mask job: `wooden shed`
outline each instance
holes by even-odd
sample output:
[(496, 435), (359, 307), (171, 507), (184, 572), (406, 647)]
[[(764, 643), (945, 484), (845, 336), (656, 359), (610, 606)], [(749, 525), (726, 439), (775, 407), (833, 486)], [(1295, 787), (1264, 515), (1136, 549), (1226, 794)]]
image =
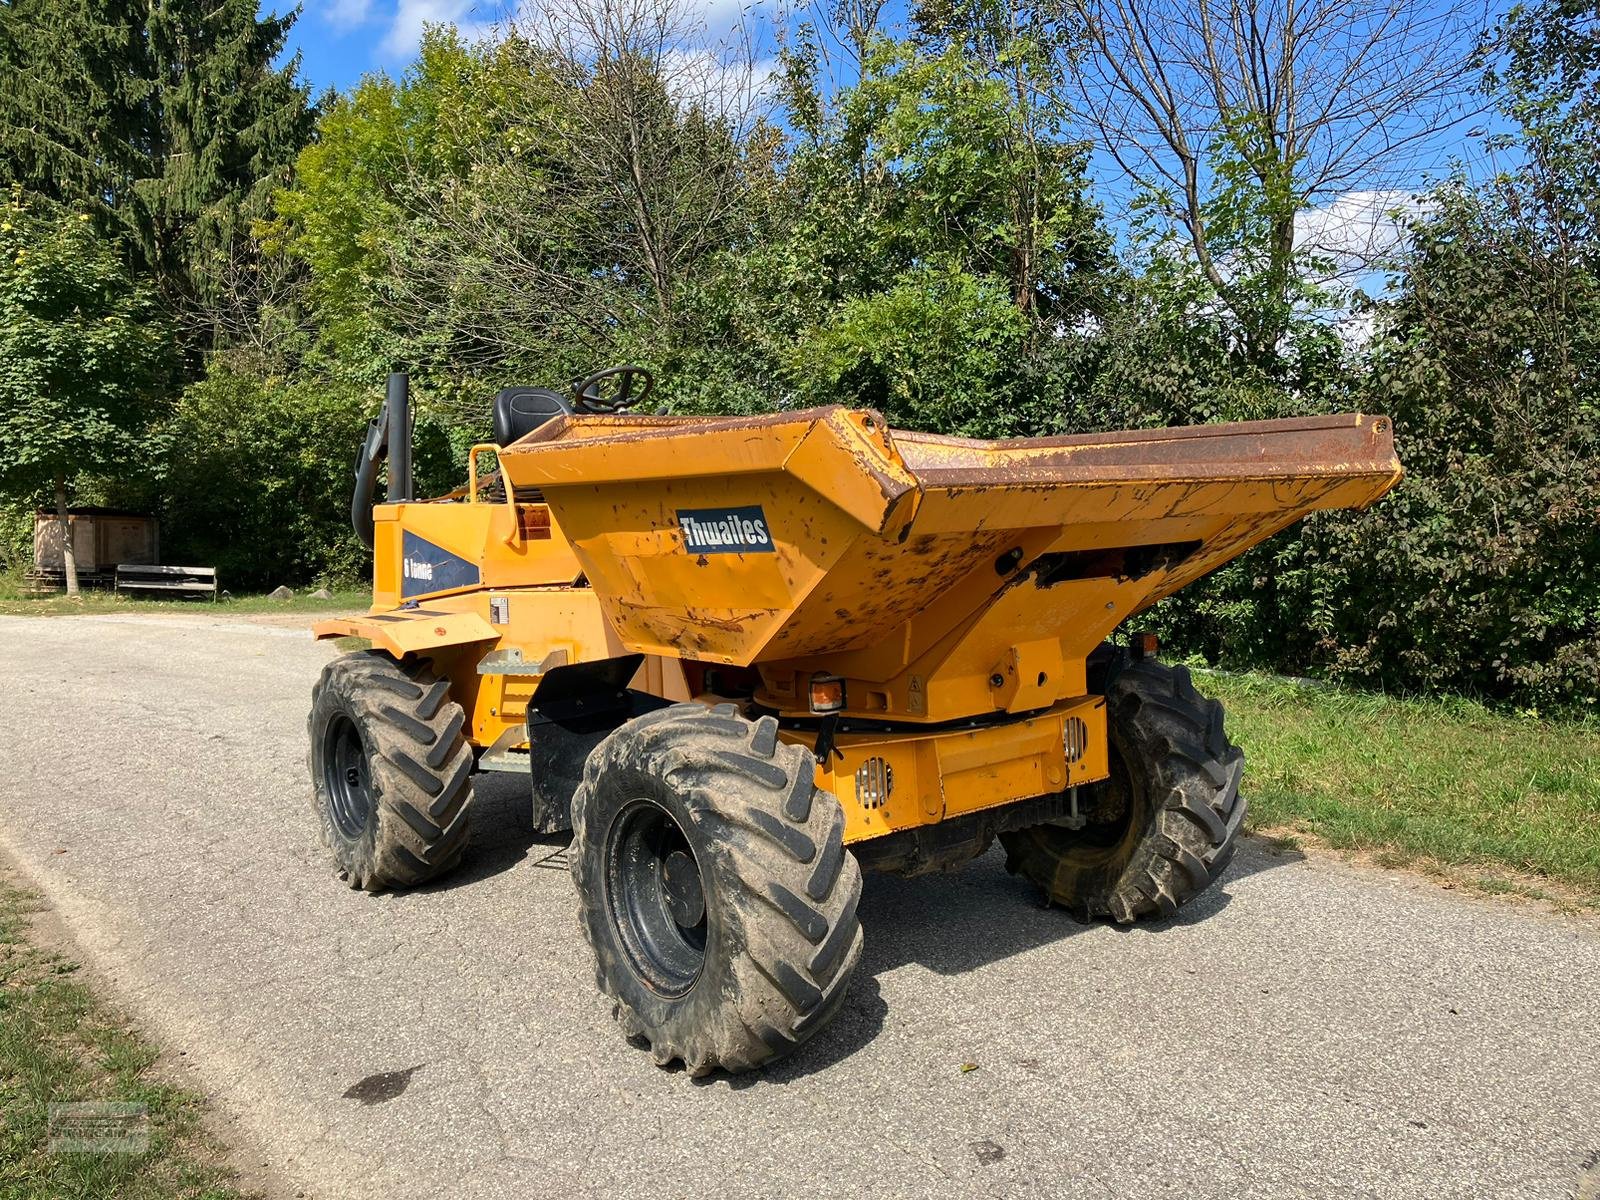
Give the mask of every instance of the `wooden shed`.
[[(81, 583), (112, 585), (118, 564), (153, 564), (159, 562), (159, 521), (153, 516), (102, 508), (80, 507), (68, 509), (68, 522), (76, 555), (76, 565)], [(35, 520), (33, 574), (42, 581), (60, 583), (64, 578), (62, 521), (55, 512), (37, 512)]]

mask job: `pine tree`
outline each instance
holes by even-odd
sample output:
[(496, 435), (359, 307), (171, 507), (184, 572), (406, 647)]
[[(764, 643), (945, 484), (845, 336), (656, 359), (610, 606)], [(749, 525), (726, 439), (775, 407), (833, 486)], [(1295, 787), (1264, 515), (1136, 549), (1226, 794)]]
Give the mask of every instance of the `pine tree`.
[(163, 300), (193, 331), (191, 354), (211, 347), (203, 316), (233, 255), (247, 251), (249, 222), (266, 214), (272, 192), (286, 181), (295, 157), (311, 136), (317, 114), (307, 87), (297, 80), (299, 58), (274, 66), (298, 13), (260, 17), (254, 0), (0, 0), (0, 183), (12, 183), (94, 215), (103, 231), (124, 240), (134, 271), (149, 275)]
[(129, 198), (131, 180), (145, 171), (139, 129), (149, 84), (129, 67), (142, 56), (129, 12), (112, 12), (112, 4), (49, 0), (0, 0), (0, 183), (20, 185), (28, 191), (104, 218)]
[(150, 124), (152, 162), (156, 167), (139, 209), (150, 225), (139, 231), (146, 255), (160, 277), (181, 278), (197, 297), (207, 298), (220, 262), (252, 220), (266, 216), (272, 192), (287, 182), (294, 159), (310, 137), (315, 119), (307, 88), (297, 83), (298, 55), (279, 70), (272, 67), (297, 16), (258, 18), (255, 0), (157, 0), (148, 10), (145, 47), (155, 87)]

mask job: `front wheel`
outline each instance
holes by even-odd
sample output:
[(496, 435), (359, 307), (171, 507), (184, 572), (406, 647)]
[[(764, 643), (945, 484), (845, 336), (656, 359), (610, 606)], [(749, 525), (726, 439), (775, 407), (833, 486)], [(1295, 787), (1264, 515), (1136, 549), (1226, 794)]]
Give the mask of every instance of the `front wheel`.
[(1051, 899), (1085, 919), (1107, 915), (1124, 924), (1148, 915), (1171, 916), (1179, 906), (1209, 886), (1231, 860), (1248, 805), (1239, 792), (1244, 756), (1224, 733), (1222, 704), (1197, 692), (1186, 669), (1144, 659), (1125, 668), (1108, 689), (1111, 777), (1084, 789), (1082, 808), (1088, 821), (1078, 830), (1052, 822), (998, 835), (1007, 853), (1007, 868), (1038, 883)]
[(862, 950), (857, 908), (862, 883), (856, 859), (843, 846), (844, 818), (836, 798), (814, 786), (814, 762), (802, 747), (780, 743), (775, 719), (744, 720), (733, 707), (679, 704), (636, 718), (612, 733), (589, 758), (571, 810), (574, 835), (570, 856), (583, 931), (595, 955), (597, 986), (615, 1001), (614, 1013), (625, 1035), (648, 1041), (658, 1066), (681, 1060), (692, 1075), (750, 1070), (794, 1048), (826, 1024), (840, 1005)]
[(464, 712), (449, 696), (449, 684), (420, 663), (402, 664), (383, 654), (371, 651), (344, 655), (328, 663), (314, 689), (308, 728), (310, 742), (309, 763), (322, 838), (332, 851), (341, 876), (354, 888), (376, 891), (425, 883), (455, 867), (467, 845), (473, 757), (463, 736)]

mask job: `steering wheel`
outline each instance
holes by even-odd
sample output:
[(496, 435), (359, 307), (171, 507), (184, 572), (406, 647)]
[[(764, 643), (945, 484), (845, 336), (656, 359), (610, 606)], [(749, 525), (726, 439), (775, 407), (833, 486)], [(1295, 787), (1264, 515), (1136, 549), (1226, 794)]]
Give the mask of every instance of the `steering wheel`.
[[(653, 388), (653, 375), (647, 369), (633, 365), (618, 365), (596, 372), (572, 385), (575, 405), (578, 410), (587, 413), (620, 413), (645, 400)], [(605, 393), (602, 384), (613, 378), (617, 381), (609, 397)]]

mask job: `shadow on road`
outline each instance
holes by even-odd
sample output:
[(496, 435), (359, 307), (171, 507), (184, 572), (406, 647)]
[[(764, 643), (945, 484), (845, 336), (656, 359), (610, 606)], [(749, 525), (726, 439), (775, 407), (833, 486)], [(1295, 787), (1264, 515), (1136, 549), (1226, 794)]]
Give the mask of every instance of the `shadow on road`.
[(1265, 870), (1303, 860), (1303, 854), (1245, 837), (1233, 861), (1218, 882), (1166, 920), (1143, 920), (1125, 927), (1103, 918), (1084, 925), (1060, 907), (1047, 905), (1038, 887), (1004, 871), (1004, 855), (997, 847), (957, 872), (910, 879), (868, 875), (860, 915), (868, 935), (862, 970), (877, 974), (912, 962), (942, 975), (960, 975), (1101, 925), (1130, 934), (1152, 935), (1212, 918), (1230, 903), (1230, 883)]
[[(962, 975), (1103, 925), (1127, 936), (1153, 936), (1212, 919), (1230, 903), (1230, 884), (1254, 874), (1303, 861), (1305, 855), (1281, 843), (1246, 837), (1221, 880), (1169, 919), (1119, 926), (1106, 919), (1083, 925), (1060, 907), (1047, 906), (1034, 884), (1004, 872), (1004, 855), (997, 847), (958, 871), (909, 879), (867, 873), (859, 913), (865, 932), (864, 954), (843, 1007), (824, 1032), (791, 1056), (754, 1075), (729, 1077), (719, 1072), (696, 1083), (719, 1083), (738, 1089), (764, 1083), (784, 1083), (831, 1067), (870, 1043), (882, 1028), (888, 1012), (877, 977), (911, 963), (944, 976)], [(420, 892), (468, 887), (509, 870), (531, 857), (536, 867), (567, 871), (570, 834), (539, 834), (533, 827), (526, 782), (521, 775), (479, 775), (475, 784), (472, 850), (460, 869)]]
[(794, 1054), (754, 1076), (710, 1077), (736, 1089), (763, 1082), (780, 1084), (827, 1068), (867, 1045), (882, 1027), (888, 1012), (877, 977), (912, 962), (943, 976), (974, 972), (1006, 958), (1104, 926), (1128, 936), (1154, 936), (1216, 917), (1231, 901), (1230, 884), (1250, 875), (1303, 861), (1300, 851), (1253, 838), (1245, 838), (1221, 880), (1169, 919), (1119, 926), (1106, 919), (1083, 925), (1059, 907), (1046, 907), (1036, 886), (1005, 873), (1003, 853), (995, 849), (958, 872), (908, 879), (871, 874), (865, 877), (860, 913), (866, 937), (862, 960), (842, 1010), (828, 1028)]
[(566, 848), (571, 839), (569, 833), (549, 834), (536, 832), (533, 826), (529, 782), (520, 774), (484, 772), (473, 777), (471, 846), (460, 867), (434, 883), (416, 891), (422, 893), (468, 887), (509, 870), (532, 856), (535, 866), (567, 871)]

